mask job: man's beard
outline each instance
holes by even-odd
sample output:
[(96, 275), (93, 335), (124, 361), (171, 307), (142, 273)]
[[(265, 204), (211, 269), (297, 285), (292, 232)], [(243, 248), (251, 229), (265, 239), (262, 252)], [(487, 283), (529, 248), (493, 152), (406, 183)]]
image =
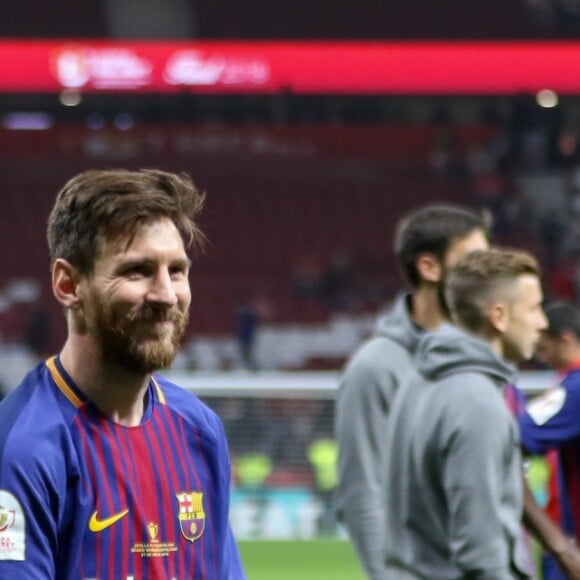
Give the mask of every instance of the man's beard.
[[(102, 362), (116, 365), (136, 373), (148, 373), (169, 367), (175, 358), (188, 321), (189, 312), (176, 307), (143, 306), (138, 310), (133, 310), (125, 304), (121, 303), (110, 305), (104, 303), (96, 296), (94, 302), (94, 318), (92, 330), (100, 347)], [(172, 322), (172, 327), (159, 329), (154, 326), (155, 322)]]

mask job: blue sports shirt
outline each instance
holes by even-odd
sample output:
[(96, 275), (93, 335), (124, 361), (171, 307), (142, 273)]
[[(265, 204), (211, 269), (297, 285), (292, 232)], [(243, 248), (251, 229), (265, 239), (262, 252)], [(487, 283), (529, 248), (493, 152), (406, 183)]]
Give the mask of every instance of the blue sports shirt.
[(580, 540), (580, 368), (576, 368), (564, 374), (558, 386), (550, 389), (543, 395), (531, 401), (524, 412), (519, 418), (522, 446), (529, 454), (543, 454), (552, 449), (558, 449), (558, 482), (562, 528), (568, 534)]
[(236, 545), (228, 521), (230, 481), (230, 462), (223, 426), (218, 417), (196, 397), (161, 377), (153, 377), (149, 385), (146, 409), (141, 425), (126, 428), (107, 419), (79, 390), (55, 357), (37, 366), (0, 405), (0, 578), (14, 580), (245, 580)]

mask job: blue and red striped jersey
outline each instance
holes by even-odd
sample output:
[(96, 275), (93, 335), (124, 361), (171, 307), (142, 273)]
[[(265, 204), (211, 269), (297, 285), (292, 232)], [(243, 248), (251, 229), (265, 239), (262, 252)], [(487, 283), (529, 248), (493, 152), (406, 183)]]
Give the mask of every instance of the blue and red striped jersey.
[(228, 521), (230, 481), (230, 461), (222, 423), (216, 415), (196, 397), (159, 376), (152, 377), (148, 391), (146, 409), (140, 426), (124, 427), (109, 420), (84, 396), (55, 357), (37, 366), (0, 405), (0, 578), (19, 580), (148, 580), (241, 580), (245, 579), (236, 545)]
[(564, 531), (580, 540), (580, 367), (567, 373), (562, 377), (558, 386), (550, 389), (543, 395), (531, 401), (528, 405), (525, 412), (519, 416), (522, 445), (525, 451), (531, 454), (543, 454), (551, 450), (558, 450), (558, 495), (560, 503), (561, 524)]

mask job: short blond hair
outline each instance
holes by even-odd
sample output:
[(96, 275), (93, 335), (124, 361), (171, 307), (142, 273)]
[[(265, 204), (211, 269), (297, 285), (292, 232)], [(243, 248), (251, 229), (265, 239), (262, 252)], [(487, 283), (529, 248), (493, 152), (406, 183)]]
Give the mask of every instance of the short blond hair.
[(494, 301), (499, 299), (510, 301), (513, 297), (514, 282), (522, 275), (541, 276), (541, 268), (536, 258), (526, 251), (509, 249), (492, 248), (487, 250), (477, 250), (462, 257), (449, 273), (445, 285), (445, 297), (453, 318), (456, 322), (468, 330), (476, 332), (482, 328), (485, 320), (485, 310)]

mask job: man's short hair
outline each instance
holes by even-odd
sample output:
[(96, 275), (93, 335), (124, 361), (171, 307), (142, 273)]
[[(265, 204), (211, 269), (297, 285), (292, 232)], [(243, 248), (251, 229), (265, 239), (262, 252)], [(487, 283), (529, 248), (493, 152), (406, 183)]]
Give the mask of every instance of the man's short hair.
[(117, 238), (131, 242), (140, 226), (164, 217), (173, 220), (186, 246), (202, 247), (204, 237), (195, 220), (204, 203), (204, 195), (198, 191), (188, 175), (169, 173), (158, 170), (146, 170), (132, 171), (121, 169), (92, 170), (81, 173), (69, 180), (59, 192), (48, 220), (47, 233), (51, 263), (63, 257), (83, 274), (91, 272), (103, 242)]
[(446, 281), (445, 294), (453, 319), (467, 330), (478, 331), (482, 328), (485, 321), (487, 307), (498, 299), (510, 301), (513, 297), (514, 283), (520, 276), (529, 275), (540, 277), (541, 271), (537, 259), (528, 252), (517, 250), (492, 248), (487, 250), (477, 250), (462, 257), (449, 273)]
[(548, 322), (548, 326), (545, 331), (551, 337), (556, 338), (566, 331), (572, 332), (576, 337), (580, 339), (580, 312), (577, 307), (565, 301), (551, 301), (546, 306), (544, 310)]
[(439, 261), (443, 261), (451, 243), (455, 240), (464, 238), (475, 230), (487, 231), (487, 225), (483, 218), (477, 213), (458, 206), (443, 204), (432, 204), (421, 208), (407, 215), (400, 220), (397, 226), (395, 237), (394, 251), (400, 268), (407, 281), (414, 287), (420, 286), (421, 278), (416, 265), (418, 257), (423, 253), (433, 254)]

